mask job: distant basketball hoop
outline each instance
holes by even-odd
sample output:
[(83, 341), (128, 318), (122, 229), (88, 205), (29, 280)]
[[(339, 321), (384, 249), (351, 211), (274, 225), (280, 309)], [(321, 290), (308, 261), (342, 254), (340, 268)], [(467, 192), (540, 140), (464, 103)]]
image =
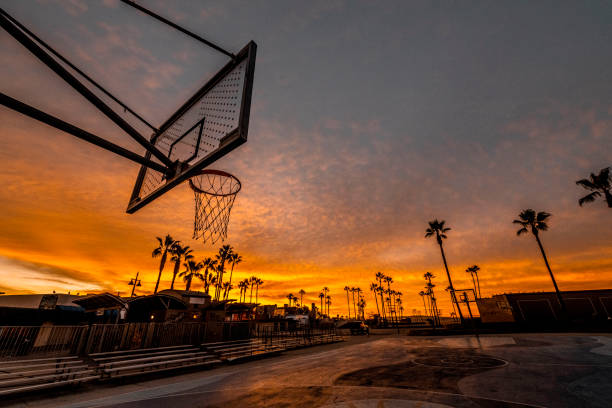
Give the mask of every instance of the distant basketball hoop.
[(208, 240), (213, 244), (220, 240), (224, 241), (227, 235), (227, 230), (230, 217), (230, 213), (237, 195), (241, 188), (241, 182), (234, 176), (226, 172), (217, 170), (202, 170), (200, 174), (189, 179), (189, 184), (194, 193), (195, 201), (194, 238), (201, 239), (205, 244)]

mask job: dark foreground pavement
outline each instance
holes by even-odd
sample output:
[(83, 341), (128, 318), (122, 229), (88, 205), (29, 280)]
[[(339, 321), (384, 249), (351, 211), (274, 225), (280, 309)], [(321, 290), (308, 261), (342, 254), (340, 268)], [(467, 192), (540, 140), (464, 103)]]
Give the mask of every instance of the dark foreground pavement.
[(144, 408), (197, 407), (340, 407), (353, 408), (372, 407), (433, 408), (452, 407), (612, 407), (612, 335), (544, 334), (518, 334), (513, 335), (430, 338), (371, 336), (370, 341), (354, 340), (339, 346), (327, 346), (288, 353), (278, 357), (178, 376), (123, 385), (105, 384), (51, 394), (25, 397), (4, 402), (9, 406), (35, 407), (140, 407)]

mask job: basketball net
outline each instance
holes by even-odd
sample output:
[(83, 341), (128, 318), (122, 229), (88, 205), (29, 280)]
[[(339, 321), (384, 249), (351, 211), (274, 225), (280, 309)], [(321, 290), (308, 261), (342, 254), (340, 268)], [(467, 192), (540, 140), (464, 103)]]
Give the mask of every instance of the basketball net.
[(189, 181), (190, 187), (194, 191), (195, 203), (195, 210), (194, 231), (193, 238), (198, 239), (202, 239), (203, 243), (210, 242), (213, 244), (220, 240), (224, 241), (227, 235), (227, 230), (231, 211), (237, 194), (241, 189), (241, 183), (236, 177), (228, 173), (217, 170), (203, 170), (199, 175), (192, 177)]

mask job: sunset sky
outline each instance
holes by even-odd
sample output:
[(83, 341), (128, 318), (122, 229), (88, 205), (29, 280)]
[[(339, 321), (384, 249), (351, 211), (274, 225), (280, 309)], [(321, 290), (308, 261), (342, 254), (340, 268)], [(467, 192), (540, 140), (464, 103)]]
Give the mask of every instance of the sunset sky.
[[(612, 288), (612, 212), (602, 200), (579, 208), (577, 200), (585, 192), (574, 182), (612, 163), (612, 3), (608, 1), (407, 2), (377, 1), (223, 1), (213, 2), (140, 0), (142, 4), (236, 53), (251, 39), (259, 45), (248, 142), (212, 167), (236, 174), (243, 186), (232, 213), (227, 242), (244, 257), (236, 272), (238, 279), (254, 275), (264, 280), (259, 297), (266, 303), (286, 304), (286, 294), (306, 290), (305, 302), (315, 302), (322, 286), (331, 288), (333, 313), (346, 313), (345, 285), (363, 288), (370, 313), (376, 308), (368, 288), (377, 270), (393, 276), (395, 289), (404, 292), (405, 311), (422, 310), (423, 273), (432, 271), (443, 315), (450, 311), (442, 262), (435, 240), (423, 238), (429, 219), (444, 219), (451, 228), (444, 246), (456, 288), (472, 286), (465, 268), (478, 263), (483, 296), (513, 291), (553, 290), (534, 238), (517, 236), (512, 222), (523, 208), (552, 212), (549, 231), (541, 236), (561, 290)], [(139, 270), (144, 281), (140, 293), (153, 291), (159, 261), (150, 257), (158, 236), (169, 234), (194, 248), (197, 257), (211, 256), (217, 249), (192, 240), (194, 194), (183, 184), (132, 216), (124, 213), (140, 166), (0, 106), (0, 292), (17, 293), (129, 291), (128, 280)], [(116, 1), (2, 0), (3, 8), (157, 126), (224, 64), (228, 58)], [(0, 33), (0, 91), (138, 152), (143, 150), (4, 31)], [(172, 267), (168, 264), (161, 287), (169, 286)]]

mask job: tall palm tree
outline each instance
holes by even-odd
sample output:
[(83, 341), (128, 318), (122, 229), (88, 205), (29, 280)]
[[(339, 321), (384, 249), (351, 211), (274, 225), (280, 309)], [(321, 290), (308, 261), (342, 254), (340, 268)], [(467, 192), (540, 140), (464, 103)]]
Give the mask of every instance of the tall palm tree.
[(478, 277), (478, 273), (480, 269), (478, 265), (469, 266), (466, 270), (467, 273), (470, 273), (472, 278), (475, 292), (476, 293), (478, 298), (482, 297), (481, 296), (480, 291), (480, 287)]
[(238, 264), (242, 262), (242, 256), (235, 252), (232, 252), (228, 258), (228, 259), (231, 263), (231, 269), (230, 273), (229, 282), (231, 285), (232, 279), (233, 271), (236, 264)]
[[(451, 301), (455, 303), (457, 302), (454, 292), (454, 288), (452, 282), (451, 276), (448, 267), (444, 251), (443, 246), (442, 240), (447, 238), (446, 233), (452, 229), (445, 226), (445, 220), (439, 221), (435, 219), (429, 222), (429, 228), (426, 229), (425, 237), (428, 238), (434, 236), (436, 237), (436, 240), (440, 248), (441, 254), (443, 261), (449, 284), (451, 295)], [(458, 309), (461, 321), (463, 322), (463, 316), (460, 308), (456, 308)]]
[[(376, 304), (377, 310), (377, 312), (380, 318), (380, 311), (377, 298), (377, 289), (378, 287), (376, 283), (372, 282), (370, 285), (370, 290), (373, 292)], [(348, 297), (348, 292), (347, 295)]]
[(427, 306), (425, 302), (425, 298), (426, 294), (424, 291), (421, 291), (418, 293), (422, 298), (424, 306), (424, 314), (427, 315), (429, 314)]
[(185, 290), (189, 292), (192, 282), (193, 278), (204, 279), (203, 275), (199, 272), (203, 267), (202, 262), (197, 262), (191, 259), (186, 262), (182, 265), (186, 268), (178, 275), (181, 276), (186, 284)]
[(249, 278), (250, 290), (250, 298), (249, 303), (252, 303), (252, 296), (253, 288), (256, 284), (257, 280), (257, 277), (255, 276), (251, 276), (253, 277)]
[(356, 289), (358, 288), (352, 287), (350, 290), (352, 294), (353, 308), (355, 317), (357, 317), (356, 304), (355, 297)]
[(300, 304), (303, 308), (303, 295), (307, 293), (302, 289), (301, 288), (299, 292), (300, 296)]
[(322, 292), (320, 294), (319, 292), (320, 303), (321, 301), (321, 306), (320, 313), (322, 317), (323, 315), (323, 311), (324, 313), (323, 306), (323, 299), (325, 298), (325, 294)]
[(327, 295), (326, 298), (325, 302), (327, 306), (327, 315), (330, 316), (330, 310), (331, 300), (331, 296)]
[(555, 289), (557, 297), (565, 318), (567, 315), (567, 310), (564, 302), (549, 264), (543, 247), (539, 237), (539, 232), (549, 230), (546, 221), (552, 214), (545, 212), (537, 212), (532, 209), (525, 209), (519, 215), (519, 219), (513, 220), (513, 223), (522, 226), (517, 232), (517, 237), (525, 233), (531, 232), (535, 238), (537, 242)]
[(225, 270), (225, 264), (228, 259), (233, 256), (233, 248), (229, 245), (223, 245), (219, 250), (218, 254), (214, 255), (218, 263), (217, 269), (218, 271), (217, 285), (217, 289), (215, 293), (215, 300), (219, 300), (221, 287), (223, 282), (223, 277)]
[(193, 250), (188, 246), (182, 246), (179, 241), (175, 241), (174, 245), (172, 247), (169, 251), (172, 255), (171, 260), (175, 262), (172, 280), (170, 290), (174, 289), (174, 285), (176, 277), (179, 273), (180, 265), (182, 260), (188, 260), (193, 258), (192, 254)]
[(248, 282), (247, 284), (246, 280), (243, 280), (238, 283), (238, 287), (240, 290), (240, 302), (243, 302), (243, 295), (245, 297), (246, 295), (246, 289), (248, 286)]
[(359, 305), (359, 300), (362, 298), (361, 293), (363, 292), (361, 288), (358, 287), (354, 290), (356, 290), (358, 302), (358, 307)]
[(230, 291), (233, 289), (233, 285), (228, 281), (227, 281), (223, 283), (223, 299), (226, 300), (228, 299)]
[(256, 286), (256, 302), (254, 303), (258, 303), (258, 290), (259, 286), (263, 284), (265, 282), (259, 278), (256, 278), (255, 284)]
[(294, 298), (294, 295), (291, 293), (290, 293), (286, 296), (288, 300), (288, 306), (290, 307), (292, 306), (292, 302)]
[(159, 271), (155, 288), (153, 293), (157, 293), (159, 286), (160, 280), (166, 261), (168, 252), (170, 251), (175, 241), (168, 233), (163, 240), (159, 237), (156, 237), (160, 245), (152, 251), (152, 257), (162, 256), (161, 257)]
[(346, 292), (347, 297), (348, 315), (348, 319), (350, 319), (350, 301), (349, 294), (350, 288), (347, 286), (345, 286), (343, 290), (347, 291)]
[(381, 272), (377, 272), (375, 276), (375, 277), (378, 281), (379, 292), (381, 301), (381, 306), (383, 318), (387, 319), (386, 318), (386, 316), (383, 298), (382, 282), (385, 278), (385, 275)]
[(207, 272), (211, 269), (216, 270), (217, 261), (207, 256), (202, 262), (204, 270), (203, 277), (204, 275), (204, 290), (207, 295), (209, 294), (209, 287), (214, 285), (216, 283), (216, 279), (215, 274)]
[(576, 181), (576, 184), (592, 192), (579, 199), (579, 205), (581, 206), (585, 203), (593, 202), (595, 199), (603, 194), (609, 208), (612, 208), (612, 181), (611, 168), (608, 167), (600, 170), (599, 174), (595, 175), (594, 173), (590, 173), (589, 179), (583, 179)]

